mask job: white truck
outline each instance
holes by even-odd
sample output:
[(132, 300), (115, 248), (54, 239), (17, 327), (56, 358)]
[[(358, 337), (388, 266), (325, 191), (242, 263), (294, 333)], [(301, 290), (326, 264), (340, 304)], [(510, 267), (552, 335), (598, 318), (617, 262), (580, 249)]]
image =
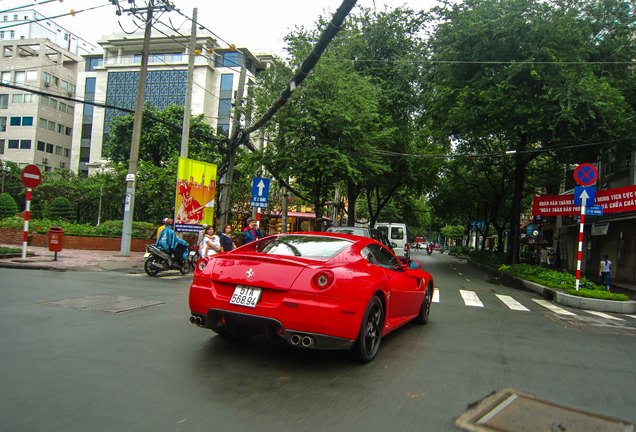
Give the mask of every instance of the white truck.
[(397, 257), (405, 263), (410, 259), (410, 249), (408, 239), (408, 230), (406, 224), (402, 223), (379, 222), (375, 224), (375, 228), (376, 228), (384, 233), (391, 243), (395, 243), (393, 250)]

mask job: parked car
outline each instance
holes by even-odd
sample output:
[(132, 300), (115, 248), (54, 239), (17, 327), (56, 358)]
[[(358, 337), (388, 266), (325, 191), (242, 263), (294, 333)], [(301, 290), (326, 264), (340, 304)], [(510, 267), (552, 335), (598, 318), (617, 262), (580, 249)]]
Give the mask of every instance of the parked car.
[(362, 362), (369, 362), (376, 357), (382, 337), (411, 321), (424, 325), (428, 321), (434, 285), (431, 275), (422, 269), (416, 260), (403, 265), (392, 251), (374, 239), (346, 234), (309, 232), (273, 235), (247, 244), (229, 252), (202, 259), (197, 263), (189, 293), (190, 321), (197, 326), (212, 330), (218, 334), (242, 338), (255, 334), (263, 333), (272, 339), (305, 349), (350, 349)]
[(386, 246), (387, 248), (392, 249), (398, 246), (394, 243), (392, 244), (384, 233), (378, 229), (365, 227), (361, 227), (337, 226), (339, 227), (332, 226), (327, 229), (327, 232), (335, 232), (339, 233), (355, 235), (370, 238), (372, 238)]
[(408, 239), (408, 232), (407, 225), (403, 223), (389, 223), (381, 222), (375, 224), (375, 228), (383, 232), (391, 242), (396, 243), (393, 247), (394, 252), (403, 262), (407, 262), (410, 258), (410, 245)]

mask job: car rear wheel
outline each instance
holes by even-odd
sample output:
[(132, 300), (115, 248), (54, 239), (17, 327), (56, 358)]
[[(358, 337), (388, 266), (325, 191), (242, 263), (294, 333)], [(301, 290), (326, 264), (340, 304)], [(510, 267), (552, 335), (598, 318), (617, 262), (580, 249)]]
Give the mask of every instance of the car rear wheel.
[(362, 322), (358, 338), (354, 346), (353, 351), (357, 359), (364, 363), (372, 361), (376, 356), (380, 345), (383, 322), (383, 316), (384, 312), (382, 303), (378, 296), (373, 296), (366, 309)]
[(432, 284), (429, 284), (426, 290), (425, 296), (419, 313), (415, 320), (417, 324), (423, 325), (427, 323), (429, 319), (430, 309), (432, 298), (432, 294), (433, 288)]

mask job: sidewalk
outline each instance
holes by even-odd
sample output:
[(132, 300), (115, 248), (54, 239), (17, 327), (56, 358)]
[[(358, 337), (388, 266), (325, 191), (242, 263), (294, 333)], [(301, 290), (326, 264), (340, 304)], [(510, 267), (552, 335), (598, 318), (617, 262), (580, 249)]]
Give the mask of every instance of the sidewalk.
[[(144, 268), (143, 252), (131, 252), (129, 257), (122, 257), (119, 251), (86, 250), (72, 249), (65, 249), (57, 254), (57, 261), (54, 261), (54, 253), (49, 251), (47, 247), (36, 247), (28, 246), (26, 259), (22, 260), (21, 253), (8, 257), (0, 258), (0, 267), (11, 268), (21, 268), (64, 271), (74, 270), (79, 271), (121, 271), (131, 273), (144, 273)], [(1, 246), (21, 249), (22, 246), (3, 244)]]

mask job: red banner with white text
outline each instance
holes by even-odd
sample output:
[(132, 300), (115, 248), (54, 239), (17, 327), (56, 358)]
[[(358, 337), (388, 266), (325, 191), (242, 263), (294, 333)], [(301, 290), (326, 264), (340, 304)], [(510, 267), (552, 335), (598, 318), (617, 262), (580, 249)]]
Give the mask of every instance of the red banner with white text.
[[(594, 205), (603, 206), (603, 214), (612, 213), (636, 211), (636, 185), (628, 186), (597, 191)], [(563, 195), (541, 196), (534, 197), (532, 211), (533, 216), (561, 216), (576, 215), (580, 214), (580, 207), (573, 204), (574, 198), (574, 194), (567, 194)]]

